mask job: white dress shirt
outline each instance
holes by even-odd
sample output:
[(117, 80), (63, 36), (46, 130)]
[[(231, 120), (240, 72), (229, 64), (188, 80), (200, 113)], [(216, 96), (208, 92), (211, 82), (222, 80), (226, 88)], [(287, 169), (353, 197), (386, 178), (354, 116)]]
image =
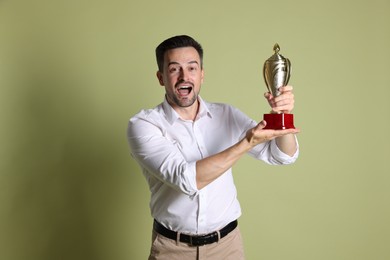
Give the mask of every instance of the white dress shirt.
[[(204, 102), (199, 96), (200, 107), (196, 120), (182, 120), (166, 100), (155, 108), (141, 111), (130, 119), (128, 127), (128, 138), (131, 154), (139, 164), (148, 183), (151, 193), (150, 206), (152, 217), (169, 229), (183, 233), (192, 234), (206, 234), (220, 229), (241, 215), (241, 209), (238, 201), (231, 168), (217, 179), (198, 191), (196, 183), (196, 161), (218, 153), (228, 148), (244, 138), (247, 130), (258, 124), (236, 108), (226, 104)], [(269, 164), (286, 164), (293, 163), (298, 156), (298, 150), (292, 158), (280, 151), (274, 140), (256, 146), (248, 154)]]

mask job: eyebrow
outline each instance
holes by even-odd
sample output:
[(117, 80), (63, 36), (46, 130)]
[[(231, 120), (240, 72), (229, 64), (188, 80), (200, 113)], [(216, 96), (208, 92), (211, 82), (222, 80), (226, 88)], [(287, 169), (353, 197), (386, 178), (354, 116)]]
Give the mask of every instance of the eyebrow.
[[(173, 61), (174, 62), (170, 62), (169, 61), (168, 66), (173, 65), (180, 65), (180, 63)], [(196, 61), (191, 61), (186, 64), (198, 64), (198, 65), (200, 64)]]

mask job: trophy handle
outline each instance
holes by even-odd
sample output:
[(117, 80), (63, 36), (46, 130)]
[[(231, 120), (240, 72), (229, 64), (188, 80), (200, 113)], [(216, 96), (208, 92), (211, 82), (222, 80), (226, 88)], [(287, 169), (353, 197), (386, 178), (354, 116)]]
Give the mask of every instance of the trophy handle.
[(285, 85), (287, 85), (289, 81), (291, 72), (291, 64), (290, 60), (286, 58), (287, 68), (286, 70), (287, 74), (285, 82), (284, 86)]
[(267, 81), (268, 78), (266, 70), (267, 70), (266, 66), (264, 64), (263, 69), (263, 75), (264, 81), (269, 92), (270, 93), (272, 93), (272, 91), (268, 83), (268, 79)]

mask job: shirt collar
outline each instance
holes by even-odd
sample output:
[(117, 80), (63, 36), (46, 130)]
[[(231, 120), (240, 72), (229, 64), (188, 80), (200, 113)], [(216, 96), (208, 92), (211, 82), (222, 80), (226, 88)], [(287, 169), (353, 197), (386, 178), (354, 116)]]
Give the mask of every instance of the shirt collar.
[[(165, 96), (163, 103), (162, 104), (165, 115), (170, 124), (173, 124), (176, 120), (180, 119), (180, 117), (178, 113), (174, 110), (168, 102)], [(212, 115), (212, 114), (208, 107), (207, 103), (199, 96), (198, 95), (199, 106), (200, 104), (198, 114), (196, 120), (197, 120), (205, 116), (209, 116), (211, 119)]]

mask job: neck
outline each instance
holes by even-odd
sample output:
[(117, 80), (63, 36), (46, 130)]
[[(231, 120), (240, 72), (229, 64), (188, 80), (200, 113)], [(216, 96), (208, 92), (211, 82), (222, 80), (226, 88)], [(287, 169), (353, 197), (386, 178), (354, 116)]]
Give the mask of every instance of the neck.
[(179, 114), (181, 119), (186, 120), (190, 120), (195, 121), (196, 117), (198, 113), (199, 107), (199, 100), (196, 100), (191, 106), (187, 107), (185, 107), (173, 106), (173, 109)]

